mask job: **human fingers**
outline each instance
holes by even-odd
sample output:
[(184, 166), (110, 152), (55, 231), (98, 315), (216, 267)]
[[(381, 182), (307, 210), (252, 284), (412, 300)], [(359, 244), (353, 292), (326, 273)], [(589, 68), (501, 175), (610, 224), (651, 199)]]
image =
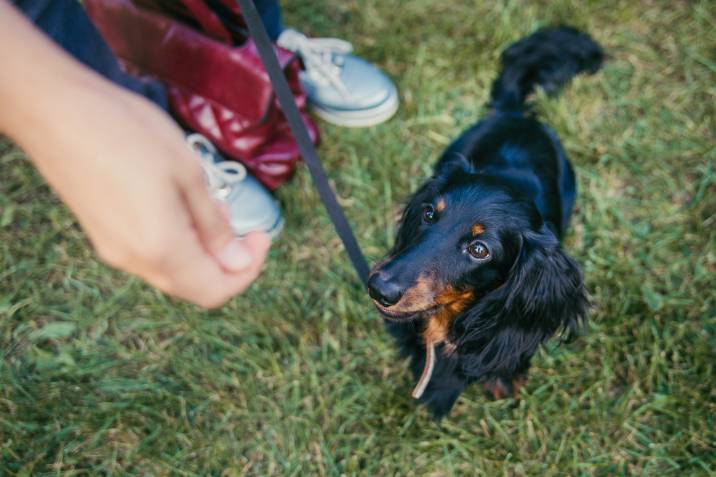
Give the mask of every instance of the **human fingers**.
[(252, 263), (252, 256), (235, 236), (231, 229), (228, 217), (222, 205), (210, 196), (198, 163), (195, 168), (188, 168), (180, 178), (182, 193), (200, 240), (210, 254), (228, 271), (240, 271), (245, 269)]

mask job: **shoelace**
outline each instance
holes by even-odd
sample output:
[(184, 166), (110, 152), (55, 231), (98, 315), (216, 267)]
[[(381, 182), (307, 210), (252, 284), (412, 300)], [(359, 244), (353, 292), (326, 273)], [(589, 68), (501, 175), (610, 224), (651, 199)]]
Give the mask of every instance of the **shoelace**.
[(202, 134), (194, 133), (187, 136), (186, 140), (190, 148), (200, 157), (207, 182), (208, 189), (212, 196), (222, 201), (227, 199), (233, 188), (236, 184), (244, 180), (247, 174), (245, 167), (238, 162), (232, 161), (226, 161), (214, 162), (217, 155), (216, 147), (206, 138)]
[(286, 29), (281, 34), (277, 42), (279, 46), (298, 53), (305, 64), (307, 73), (314, 79), (318, 81), (326, 81), (346, 96), (348, 91), (340, 76), (342, 67), (334, 62), (334, 54), (346, 54), (352, 51), (352, 44), (344, 40), (333, 38), (310, 38), (292, 29)]

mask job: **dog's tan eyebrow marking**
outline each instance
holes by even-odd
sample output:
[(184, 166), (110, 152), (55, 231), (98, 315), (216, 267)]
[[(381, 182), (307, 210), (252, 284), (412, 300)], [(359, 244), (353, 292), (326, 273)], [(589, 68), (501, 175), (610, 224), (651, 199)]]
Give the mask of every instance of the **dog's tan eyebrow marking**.
[(436, 209), (438, 212), (442, 212), (445, 210), (446, 204), (444, 199), (443, 198), (439, 198), (436, 205)]
[(471, 230), (473, 237), (482, 234), (485, 230), (485, 228), (483, 224), (477, 223), (471, 227)]

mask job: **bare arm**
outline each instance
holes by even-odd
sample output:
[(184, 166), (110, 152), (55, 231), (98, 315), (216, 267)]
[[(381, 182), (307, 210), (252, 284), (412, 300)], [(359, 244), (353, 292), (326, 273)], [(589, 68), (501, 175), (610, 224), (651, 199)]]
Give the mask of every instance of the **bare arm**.
[(0, 0), (0, 109), (0, 129), (23, 147), (42, 175), (74, 213), (102, 259), (112, 266), (139, 276), (164, 291), (206, 307), (218, 306), (247, 288), (259, 273), (269, 247), (269, 238), (263, 233), (251, 234), (241, 241), (234, 239), (225, 212), (208, 194), (199, 163), (185, 145), (182, 132), (162, 110), (143, 98), (113, 84), (80, 64), (51, 42), (5, 0)]

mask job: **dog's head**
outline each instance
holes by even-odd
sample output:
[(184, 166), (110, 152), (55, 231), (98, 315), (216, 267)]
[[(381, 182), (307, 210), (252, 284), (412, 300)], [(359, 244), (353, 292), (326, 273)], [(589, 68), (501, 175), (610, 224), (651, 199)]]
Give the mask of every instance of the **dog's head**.
[(564, 252), (555, 233), (544, 224), (535, 204), (524, 196), (519, 187), (510, 187), (503, 178), (473, 173), (463, 168), (450, 172), (440, 171), (416, 192), (404, 210), (394, 246), (385, 259), (375, 266), (369, 279), (369, 293), (379, 311), (390, 320), (402, 321), (424, 319), (424, 342), (445, 343), (447, 349), (459, 356), (466, 375), (473, 377), (512, 373), (528, 360), (542, 342), (561, 330), (574, 331), (585, 315), (587, 302), (580, 271), (575, 261)]

